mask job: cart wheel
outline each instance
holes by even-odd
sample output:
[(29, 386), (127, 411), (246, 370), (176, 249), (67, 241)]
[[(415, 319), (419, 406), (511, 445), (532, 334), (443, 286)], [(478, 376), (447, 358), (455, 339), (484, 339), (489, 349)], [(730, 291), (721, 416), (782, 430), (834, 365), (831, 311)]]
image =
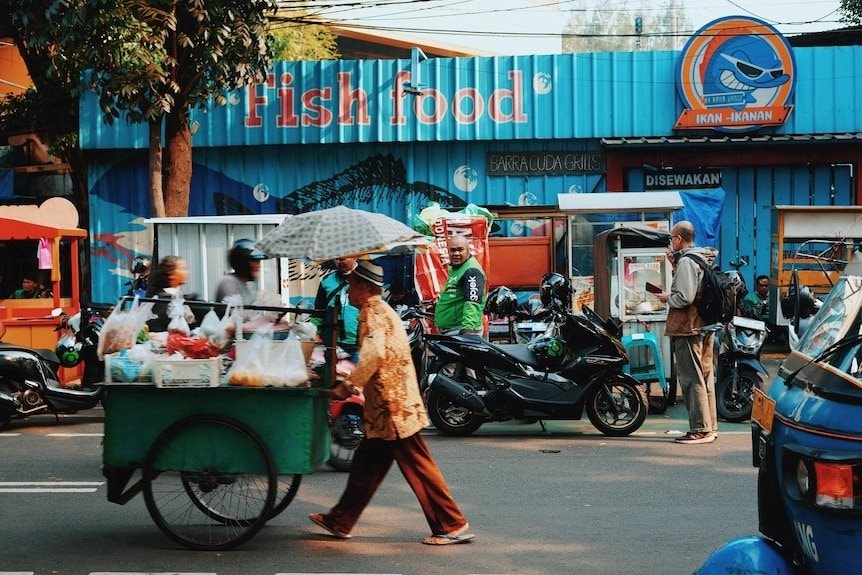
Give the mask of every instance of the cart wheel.
[(275, 502), (270, 518), (273, 518), (285, 510), (294, 498), (301, 483), (302, 477), (301, 473), (300, 474), (288, 475), (278, 476)]
[(201, 414), (185, 418), (171, 425), (156, 439), (148, 454), (143, 467), (144, 496), (148, 511), (158, 527), (174, 541), (195, 550), (220, 550), (232, 548), (246, 541), (259, 531), (272, 515), (278, 480), (270, 453), (260, 437), (244, 423), (225, 416)]

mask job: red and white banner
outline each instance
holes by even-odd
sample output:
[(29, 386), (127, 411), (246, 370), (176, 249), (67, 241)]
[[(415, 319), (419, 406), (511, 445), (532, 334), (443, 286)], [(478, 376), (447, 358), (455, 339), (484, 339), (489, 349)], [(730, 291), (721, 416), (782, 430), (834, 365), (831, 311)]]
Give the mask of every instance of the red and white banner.
[(424, 301), (436, 301), (447, 280), (449, 261), (446, 240), (449, 235), (466, 235), (471, 239), (470, 246), (471, 254), (476, 257), (487, 276), (490, 272), (490, 255), (488, 245), (489, 226), (487, 218), (480, 216), (460, 216), (438, 219), (432, 227), (433, 235), (432, 245), (415, 256), (415, 277), (420, 299)]

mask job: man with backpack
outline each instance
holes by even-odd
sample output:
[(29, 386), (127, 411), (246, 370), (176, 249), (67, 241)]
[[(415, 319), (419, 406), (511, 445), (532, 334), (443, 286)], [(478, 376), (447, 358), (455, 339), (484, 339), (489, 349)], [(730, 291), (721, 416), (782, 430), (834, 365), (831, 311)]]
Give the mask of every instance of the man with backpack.
[(700, 330), (706, 323), (699, 313), (697, 302), (702, 293), (701, 285), (706, 271), (700, 262), (710, 267), (717, 253), (713, 249), (694, 247), (695, 231), (691, 222), (681, 221), (672, 228), (668, 256), (674, 268), (670, 292), (658, 294), (659, 301), (668, 302), (668, 313), (666, 333), (670, 338), (676, 375), (689, 416), (689, 431), (674, 441), (683, 444), (700, 444), (714, 442), (717, 436), (717, 417), (713, 360), (714, 333)]

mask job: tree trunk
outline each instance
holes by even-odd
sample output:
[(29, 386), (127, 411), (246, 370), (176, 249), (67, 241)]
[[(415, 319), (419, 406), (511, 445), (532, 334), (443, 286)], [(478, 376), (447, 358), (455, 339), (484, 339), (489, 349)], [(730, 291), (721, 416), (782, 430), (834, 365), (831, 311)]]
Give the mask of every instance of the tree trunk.
[(149, 121), (149, 188), (153, 217), (165, 217), (166, 213), (165, 202), (163, 191), (161, 127), (163, 115)]
[(185, 102), (178, 99), (173, 108), (165, 117), (164, 182), (165, 213), (168, 217), (183, 217), (188, 215), (189, 207), (190, 184), (192, 169), (192, 163), (191, 132), (188, 121), (188, 111)]

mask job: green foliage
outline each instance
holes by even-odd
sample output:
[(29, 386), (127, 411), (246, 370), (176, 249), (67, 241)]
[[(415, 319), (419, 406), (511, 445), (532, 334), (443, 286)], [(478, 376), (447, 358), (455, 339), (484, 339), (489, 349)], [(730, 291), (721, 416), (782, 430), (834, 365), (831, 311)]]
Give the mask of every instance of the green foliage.
[(852, 25), (862, 25), (862, 0), (841, 0), (839, 10), (842, 22)]
[(339, 55), (336, 43), (336, 38), (325, 26), (309, 23), (301, 18), (294, 19), (281, 15), (280, 22), (272, 24), (270, 31), (271, 37), (270, 41), (274, 60), (288, 60), (292, 61), (337, 59)]
[[(572, 7), (569, 20), (564, 28), (563, 53), (584, 52), (631, 51), (639, 50), (648, 51), (678, 49), (682, 43), (681, 32), (691, 28), (686, 16), (684, 4), (679, 0), (667, 0), (657, 9), (648, 2), (642, 1), (636, 6), (632, 6), (625, 0), (614, 2), (610, 0), (578, 0), (571, 3)], [(636, 35), (635, 21), (638, 16), (642, 19), (642, 34)]]

